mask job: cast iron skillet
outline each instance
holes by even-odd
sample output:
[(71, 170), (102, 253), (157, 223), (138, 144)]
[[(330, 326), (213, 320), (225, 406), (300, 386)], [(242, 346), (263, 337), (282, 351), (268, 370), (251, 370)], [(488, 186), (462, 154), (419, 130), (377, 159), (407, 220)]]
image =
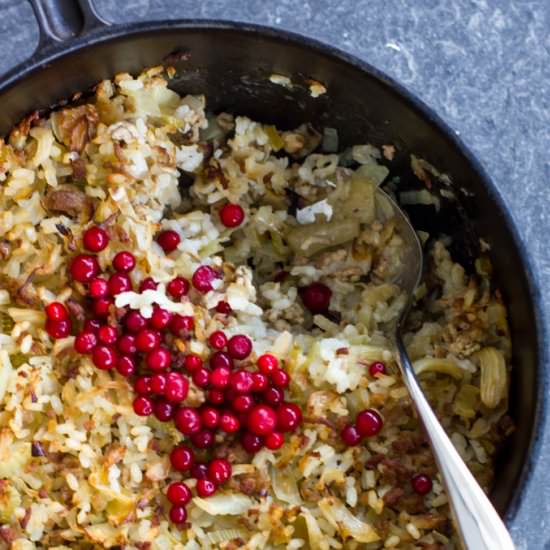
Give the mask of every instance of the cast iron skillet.
[[(224, 109), (287, 127), (294, 127), (305, 121), (337, 128), (342, 145), (369, 142), (380, 145), (393, 142), (397, 149), (397, 163), (404, 181), (412, 181), (408, 159), (409, 152), (421, 157), (451, 176), (455, 189), (461, 189), (459, 205), (445, 207), (440, 215), (420, 209), (410, 212), (417, 226), (453, 234), (458, 244), (452, 252), (467, 264), (478, 247), (475, 235), (483, 237), (492, 247), (492, 261), (509, 310), (514, 349), (514, 368), (512, 378), (511, 412), (517, 427), (500, 456), (492, 499), (499, 510), (510, 521), (515, 514), (537, 453), (539, 422), (542, 416), (545, 351), (539, 291), (525, 247), (520, 240), (512, 217), (486, 173), (452, 131), (429, 109), (399, 85), (366, 63), (331, 47), (291, 33), (242, 23), (196, 20), (165, 21), (111, 26), (100, 18), (89, 0), (31, 0), (40, 26), (40, 44), (32, 58), (7, 74), (0, 83), (0, 135), (4, 135), (24, 116), (37, 109), (47, 109), (76, 92), (86, 90), (99, 81), (122, 71), (134, 72), (167, 61), (177, 68), (177, 76), (171, 86), (180, 93), (206, 93), (210, 110)], [(314, 100), (307, 91), (307, 78), (313, 78), (325, 84), (329, 92)], [(268, 81), (272, 73), (287, 75), (297, 84), (291, 91)]]

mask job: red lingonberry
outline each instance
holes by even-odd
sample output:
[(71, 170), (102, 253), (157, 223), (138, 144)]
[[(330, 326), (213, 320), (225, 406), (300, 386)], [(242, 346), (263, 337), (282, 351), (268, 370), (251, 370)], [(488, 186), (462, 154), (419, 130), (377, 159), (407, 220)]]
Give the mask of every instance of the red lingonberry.
[(349, 424), (344, 427), (341, 433), (341, 437), (345, 444), (349, 446), (356, 446), (362, 441), (362, 437), (357, 428), (355, 424)]
[(172, 318), (172, 314), (161, 307), (156, 306), (153, 308), (153, 312), (149, 320), (149, 324), (152, 328), (156, 328), (158, 330), (163, 330), (169, 325)]
[(185, 337), (188, 333), (194, 329), (194, 321), (193, 317), (189, 316), (183, 316), (179, 314), (174, 314), (170, 322), (169, 327), (172, 333), (177, 336), (181, 337)]
[(272, 354), (267, 353), (260, 356), (257, 361), (258, 368), (262, 373), (267, 374), (271, 374), (278, 366), (278, 359)]
[[(166, 370), (170, 367), (171, 363), (171, 356), (170, 351), (165, 347), (161, 346), (147, 353), (146, 360), (146, 364), (148, 368), (152, 371), (157, 372)], [(139, 332), (137, 337), (136, 342), (139, 350)]]
[(97, 319), (88, 319), (84, 321), (83, 330), (85, 332), (91, 332), (95, 334), (97, 334), (98, 331), (101, 325), (101, 322)]
[(222, 367), (216, 367), (210, 374), (210, 384), (215, 388), (221, 389), (226, 387), (229, 383), (231, 372), (228, 367), (220, 366)]
[(109, 236), (105, 230), (97, 226), (92, 226), (85, 231), (83, 235), (83, 244), (86, 249), (92, 252), (99, 252), (105, 249), (109, 242)]
[(203, 362), (200, 356), (194, 354), (190, 354), (185, 357), (184, 362), (184, 367), (187, 372), (192, 373), (198, 370), (203, 367)]
[(156, 349), (160, 346), (160, 340), (161, 342), (160, 334), (156, 331), (150, 329), (144, 328), (137, 333), (136, 338), (136, 346), (139, 351), (144, 353), (152, 351)]
[(207, 465), (203, 463), (197, 463), (193, 465), (193, 466), (190, 473), (191, 477), (197, 480), (204, 479), (208, 478), (207, 477)]
[(298, 405), (291, 403), (283, 403), (278, 407), (276, 412), (277, 416), (277, 429), (282, 432), (292, 431), (302, 422), (302, 412)]
[(112, 298), (108, 297), (96, 298), (92, 303), (92, 310), (95, 316), (98, 317), (103, 318), (108, 316), (112, 305), (114, 303)]
[(135, 374), (136, 368), (135, 360), (131, 357), (126, 355), (122, 355), (117, 357), (116, 369), (118, 373), (125, 377), (131, 376), (131, 375)]
[(196, 488), (198, 496), (202, 498), (206, 498), (212, 495), (216, 492), (216, 485), (207, 479), (199, 479), (197, 482)]
[(356, 418), (356, 424), (358, 432), (364, 437), (371, 437), (377, 435), (381, 430), (383, 426), (383, 420), (379, 413), (373, 409), (365, 409), (358, 414)]
[(135, 380), (134, 385), (134, 389), (138, 394), (147, 396), (152, 394), (151, 381), (151, 377), (147, 376), (140, 376)]
[(431, 491), (433, 484), (431, 478), (423, 474), (415, 474), (411, 479), (411, 484), (413, 489), (417, 494), (421, 495), (425, 495)]
[(123, 292), (132, 291), (132, 283), (130, 278), (127, 274), (118, 272), (113, 274), (109, 277), (108, 282), (109, 293), (114, 296)]
[(154, 280), (153, 278), (149, 277), (147, 277), (140, 282), (139, 287), (139, 292), (141, 293), (147, 290), (156, 290), (158, 286), (158, 285)]
[(175, 372), (170, 372), (166, 377), (166, 386), (164, 391), (164, 395), (167, 400), (174, 403), (179, 403), (185, 400), (188, 394), (189, 386), (188, 379), (180, 374)]
[(240, 422), (236, 415), (229, 411), (223, 411), (220, 417), (219, 428), (224, 432), (228, 433), (232, 433), (237, 432), (240, 428)]
[(115, 367), (117, 360), (117, 355), (114, 347), (100, 344), (95, 347), (92, 353), (92, 361), (96, 367), (102, 370), (108, 370)]
[(245, 412), (251, 409), (255, 402), (252, 396), (248, 395), (237, 395), (232, 401), (231, 405), (234, 410), (238, 412)]
[(252, 342), (247, 336), (243, 335), (235, 335), (229, 339), (227, 345), (227, 349), (228, 353), (231, 358), (241, 360), (247, 358), (250, 354), (252, 350)]
[(231, 373), (229, 383), (231, 387), (235, 392), (243, 394), (251, 391), (254, 383), (253, 374), (243, 369), (239, 369)]
[(284, 395), (283, 391), (281, 389), (273, 387), (269, 387), (263, 392), (262, 396), (264, 401), (268, 404), (274, 406), (279, 405), (283, 401)]
[(221, 458), (213, 458), (208, 465), (208, 479), (217, 485), (220, 485), (224, 483), (229, 480), (232, 474), (232, 469), (231, 465), (227, 459)]
[(101, 277), (96, 277), (90, 281), (89, 286), (89, 293), (92, 298), (99, 298), (106, 297), (109, 292), (109, 288), (107, 280)]
[(244, 211), (240, 205), (228, 203), (224, 205), (221, 209), (219, 214), (221, 222), (225, 227), (232, 228), (238, 227), (243, 221), (245, 216)]
[(100, 267), (97, 259), (95, 256), (84, 254), (80, 254), (73, 259), (70, 265), (69, 270), (72, 278), (77, 281), (83, 283), (88, 283), (99, 273)]
[(209, 343), (211, 347), (218, 350), (222, 350), (226, 346), (227, 342), (227, 337), (223, 332), (218, 330), (213, 332), (209, 337)]
[(287, 388), (290, 382), (290, 377), (286, 371), (282, 369), (275, 369), (271, 375), (271, 381), (273, 385), (280, 388)]
[(48, 320), (55, 321), (64, 321), (68, 319), (68, 312), (66, 308), (62, 303), (58, 302), (52, 302), (45, 307), (45, 312)]
[(84, 331), (79, 334), (75, 337), (74, 347), (77, 352), (83, 354), (87, 354), (91, 353), (93, 349), (97, 344), (97, 337), (95, 333), (91, 332)]
[(228, 315), (232, 313), (232, 309), (228, 302), (224, 301), (220, 301), (216, 306), (216, 312), (220, 313), (221, 314)]
[(192, 377), (193, 382), (197, 387), (201, 388), (205, 388), (209, 385), (210, 381), (210, 371), (202, 367), (197, 370), (193, 372)]
[(225, 400), (225, 396), (223, 391), (219, 389), (210, 389), (207, 394), (207, 401), (214, 405), (221, 405)]
[(375, 377), (380, 374), (385, 374), (386, 372), (386, 367), (384, 363), (380, 361), (372, 363), (369, 367), (369, 374), (373, 377)]
[(191, 441), (194, 446), (199, 449), (205, 449), (213, 445), (214, 441), (214, 437), (213, 433), (209, 430), (205, 429), (202, 429), (197, 432), (191, 435)]
[(109, 325), (104, 325), (99, 328), (97, 335), (99, 341), (105, 344), (110, 345), (117, 343), (118, 334), (118, 330), (115, 326)]
[(133, 254), (127, 251), (122, 251), (117, 253), (114, 257), (112, 261), (113, 266), (116, 271), (123, 273), (127, 273), (131, 272), (134, 268), (136, 264), (136, 260)]
[(256, 393), (257, 392), (262, 392), (268, 388), (268, 379), (266, 375), (260, 372), (254, 372), (251, 374), (252, 378), (252, 384), (251, 391)]
[(263, 438), (257, 435), (250, 432), (244, 432), (241, 437), (241, 443), (244, 449), (249, 453), (256, 453), (261, 450), (264, 444)]
[(126, 315), (123, 321), (126, 329), (132, 333), (137, 333), (146, 327), (147, 323), (146, 319), (142, 316), (140, 312), (136, 310), (130, 310)]
[(135, 341), (135, 336), (131, 334), (123, 334), (118, 338), (117, 343), (117, 349), (122, 353), (128, 355), (132, 355), (136, 353), (137, 349)]
[(181, 239), (178, 233), (172, 230), (164, 230), (157, 235), (156, 240), (165, 253), (168, 254), (176, 249), (180, 243)]
[(170, 521), (175, 524), (179, 525), (184, 524), (187, 520), (187, 512), (185, 506), (181, 505), (173, 505), (170, 510), (169, 515)]
[(185, 444), (180, 444), (173, 449), (170, 454), (170, 461), (174, 469), (180, 471), (185, 471), (191, 469), (193, 466), (195, 461), (194, 454), (193, 450)]
[(185, 483), (181, 482), (173, 482), (168, 487), (166, 495), (169, 501), (173, 504), (179, 504), (184, 506), (189, 503), (192, 497), (191, 491)]
[(189, 407), (181, 407), (176, 413), (174, 419), (177, 429), (186, 435), (191, 435), (196, 432), (201, 428), (201, 422), (199, 413), (196, 409)]
[(325, 284), (318, 282), (314, 282), (307, 286), (300, 289), (299, 291), (300, 297), (305, 307), (312, 313), (316, 314), (325, 312), (329, 309), (332, 292)]
[(167, 293), (173, 297), (178, 299), (188, 294), (190, 288), (190, 284), (188, 280), (182, 277), (176, 277), (169, 282), (166, 287)]
[(133, 402), (133, 408), (135, 413), (140, 416), (148, 416), (152, 414), (153, 410), (153, 403), (149, 397), (143, 396), (137, 396)]
[(166, 375), (163, 373), (155, 373), (150, 378), (150, 385), (151, 391), (155, 394), (159, 395), (163, 394), (165, 389), (167, 380), (166, 379)]
[(280, 432), (273, 431), (265, 437), (265, 445), (268, 449), (272, 450), (276, 450), (280, 448), (284, 443), (284, 435)]
[(253, 406), (248, 415), (247, 426), (249, 431), (257, 435), (264, 436), (274, 431), (277, 424), (277, 416), (275, 412), (271, 407), (261, 404)]
[(202, 425), (209, 429), (215, 429), (219, 424), (220, 418), (220, 414), (218, 410), (213, 407), (209, 406), (204, 406), (200, 412), (200, 416)]
[(201, 293), (205, 293), (213, 289), (213, 285), (212, 284), (215, 279), (219, 277), (218, 273), (214, 269), (209, 266), (204, 265), (197, 268), (193, 274), (192, 279), (192, 283), (195, 289)]
[(210, 367), (213, 369), (220, 368), (233, 369), (233, 361), (226, 352), (220, 351), (215, 351), (211, 356), (209, 360)]
[(173, 404), (161, 399), (154, 403), (154, 413), (157, 419), (162, 422), (166, 422), (172, 419), (174, 415), (175, 411), (175, 406)]

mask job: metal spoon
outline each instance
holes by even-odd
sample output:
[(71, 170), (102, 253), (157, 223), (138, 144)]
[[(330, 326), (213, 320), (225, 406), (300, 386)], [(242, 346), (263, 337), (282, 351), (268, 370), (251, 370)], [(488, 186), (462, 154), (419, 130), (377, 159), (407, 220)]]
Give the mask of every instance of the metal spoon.
[(468, 550), (514, 550), (514, 545), (506, 527), (491, 503), (465, 464), (442, 427), (420, 387), (402, 339), (405, 322), (412, 305), (415, 291), (420, 281), (423, 267), (423, 255), (421, 245), (416, 233), (404, 213), (387, 194), (380, 190), (379, 200), (387, 202), (393, 208), (397, 232), (405, 243), (404, 266), (396, 282), (407, 294), (407, 302), (395, 324), (394, 331), (395, 344), (398, 352), (398, 362), (404, 382), (425, 429), (445, 485), (453, 515), (464, 546)]

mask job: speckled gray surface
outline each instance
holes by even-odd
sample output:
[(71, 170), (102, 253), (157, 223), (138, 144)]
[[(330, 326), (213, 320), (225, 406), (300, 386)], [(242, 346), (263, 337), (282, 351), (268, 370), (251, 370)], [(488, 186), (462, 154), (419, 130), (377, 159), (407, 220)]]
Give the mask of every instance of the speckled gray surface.
[[(550, 0), (340, 0), (278, 1), (238, 0), (95, 0), (101, 14), (113, 22), (155, 19), (199, 17), (250, 21), (296, 31), (330, 43), (366, 60), (402, 83), (437, 111), (461, 136), (483, 163), (519, 222), (520, 231), (534, 259), (538, 273), (544, 283), (545, 309), (550, 314), (550, 258), (547, 235), (550, 228), (548, 189), (550, 173)], [(547, 472), (550, 468), (550, 437), (549, 433), (525, 499), (511, 526), (518, 549), (550, 549), (550, 489)], [(37, 40), (37, 30), (29, 5), (22, 0), (0, 0), (0, 74), (32, 53)]]

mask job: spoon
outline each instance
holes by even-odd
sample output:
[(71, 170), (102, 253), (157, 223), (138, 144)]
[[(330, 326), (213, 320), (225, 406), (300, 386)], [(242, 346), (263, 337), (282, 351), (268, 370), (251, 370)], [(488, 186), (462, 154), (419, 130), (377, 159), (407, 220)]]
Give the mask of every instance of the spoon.
[(404, 268), (395, 282), (403, 289), (407, 296), (407, 301), (394, 326), (394, 339), (398, 354), (398, 364), (405, 384), (424, 427), (447, 492), (452, 513), (464, 546), (468, 550), (514, 550), (514, 545), (507, 529), (492, 504), (471, 473), (445, 432), (427, 400), (419, 384), (402, 339), (405, 323), (414, 300), (414, 294), (421, 278), (423, 266), (423, 254), (421, 245), (416, 233), (405, 214), (386, 193), (380, 190), (377, 199), (388, 204), (393, 209), (397, 232), (404, 241), (405, 253), (403, 259)]

